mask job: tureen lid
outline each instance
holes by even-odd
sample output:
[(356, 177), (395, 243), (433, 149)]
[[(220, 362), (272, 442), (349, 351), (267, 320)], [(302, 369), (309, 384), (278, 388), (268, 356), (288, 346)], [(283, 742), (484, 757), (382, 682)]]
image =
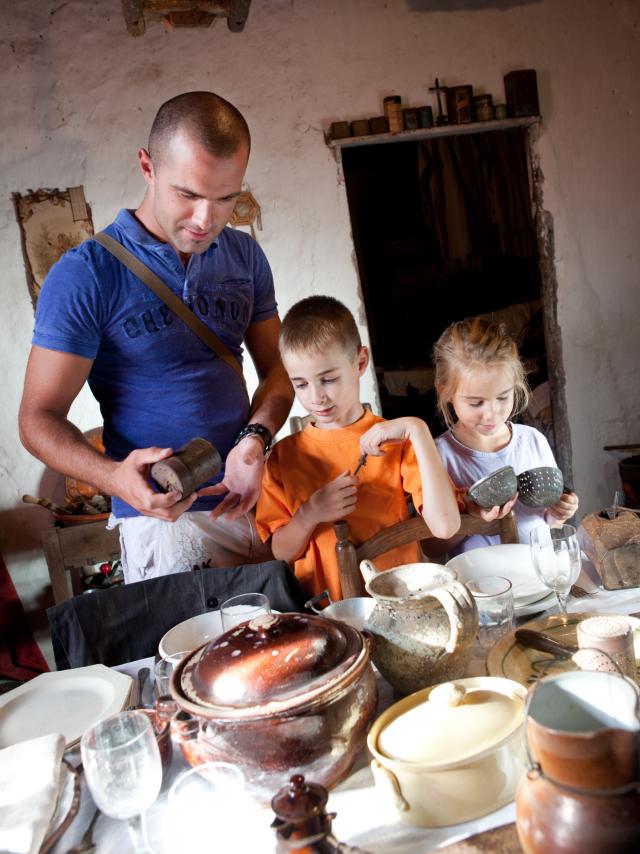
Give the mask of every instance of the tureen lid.
[(241, 717), (270, 714), (313, 700), (341, 682), (363, 657), (368, 661), (368, 649), (361, 634), (346, 624), (307, 614), (284, 613), (263, 615), (233, 628), (193, 653), (187, 658), (178, 676), (183, 697), (203, 708), (202, 714), (208, 709), (225, 716)]
[(434, 767), (453, 765), (478, 756), (502, 743), (522, 724), (524, 717), (524, 688), (507, 680), (484, 677), (475, 677), (441, 684), (426, 692), (423, 701), (398, 714), (379, 732), (378, 745), (379, 751), (391, 759)]

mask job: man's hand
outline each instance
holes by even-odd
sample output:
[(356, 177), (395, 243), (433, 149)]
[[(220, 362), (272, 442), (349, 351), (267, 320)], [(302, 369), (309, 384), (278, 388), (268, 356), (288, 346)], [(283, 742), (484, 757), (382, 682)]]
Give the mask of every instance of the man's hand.
[(225, 461), (225, 476), (221, 483), (198, 491), (198, 496), (227, 494), (221, 503), (211, 512), (211, 518), (216, 519), (225, 514), (229, 520), (237, 519), (255, 506), (260, 493), (264, 462), (264, 448), (261, 439), (256, 436), (247, 436), (231, 449)]
[(307, 502), (308, 515), (315, 525), (325, 522), (335, 522), (352, 513), (356, 507), (357, 499), (357, 486), (358, 480), (347, 470), (325, 486), (315, 492)]
[(517, 491), (515, 495), (511, 500), (500, 506), (497, 505), (491, 508), (482, 508), (474, 502), (469, 499), (467, 494), (464, 496), (465, 504), (465, 509), (469, 514), (481, 517), (483, 520), (488, 522), (503, 518), (511, 511), (517, 500), (518, 494)]
[(197, 493), (184, 497), (178, 492), (160, 493), (154, 492), (149, 483), (149, 471), (152, 464), (173, 455), (172, 449), (151, 447), (132, 451), (121, 463), (116, 463), (111, 476), (110, 494), (118, 496), (144, 515), (172, 522), (189, 509), (197, 497)]

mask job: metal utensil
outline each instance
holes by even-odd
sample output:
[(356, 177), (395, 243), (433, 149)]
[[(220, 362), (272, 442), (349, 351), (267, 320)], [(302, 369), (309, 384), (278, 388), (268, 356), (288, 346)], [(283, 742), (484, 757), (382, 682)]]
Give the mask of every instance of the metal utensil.
[(73, 847), (67, 851), (67, 854), (91, 854), (96, 851), (97, 847), (93, 840), (93, 833), (94, 827), (100, 814), (100, 810), (96, 808), (91, 820), (79, 844)]
[(564, 485), (562, 472), (557, 467), (545, 466), (528, 470), (518, 475), (517, 481), (520, 502), (531, 507), (550, 507), (558, 501), (563, 493)]
[(150, 674), (150, 667), (142, 667), (138, 673), (138, 707), (144, 708), (150, 704), (145, 703), (143, 693), (145, 684)]
[(367, 457), (367, 453), (364, 453), (359, 459), (358, 464), (353, 473), (353, 476), (356, 476), (362, 467), (366, 465)]
[(569, 659), (574, 662), (579, 669), (618, 673), (619, 669), (611, 658), (605, 653), (598, 649), (580, 648), (574, 644), (561, 643), (549, 636), (537, 631), (525, 629), (517, 629), (514, 636), (518, 642), (526, 647), (548, 653), (557, 658)]

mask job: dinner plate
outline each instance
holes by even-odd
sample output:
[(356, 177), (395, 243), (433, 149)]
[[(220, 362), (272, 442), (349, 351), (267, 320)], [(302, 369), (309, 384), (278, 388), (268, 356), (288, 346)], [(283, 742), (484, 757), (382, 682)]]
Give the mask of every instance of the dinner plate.
[(80, 739), (83, 733), (97, 721), (121, 711), (127, 703), (132, 683), (132, 678), (100, 664), (81, 668), (44, 673), (0, 697), (0, 748), (40, 735), (52, 733), (63, 733), (67, 748)]
[(502, 576), (511, 580), (514, 599), (514, 604), (516, 608), (541, 599), (548, 595), (548, 588), (538, 579), (532, 563), (529, 544), (500, 544), (474, 549), (460, 554), (448, 561), (447, 566), (455, 570), (459, 581), (464, 582), (475, 580), (482, 576), (493, 575)]
[[(164, 659), (174, 654), (192, 650), (209, 641), (216, 639), (223, 632), (221, 617), (219, 610), (215, 610), (198, 615), (181, 622), (165, 633), (159, 643), (158, 652)], [(272, 613), (280, 613), (273, 609)]]
[[(487, 671), (490, 676), (506, 677), (527, 686), (531, 685), (539, 678), (552, 674), (579, 669), (575, 663), (568, 659), (555, 658), (551, 655), (524, 646), (517, 642), (514, 630), (501, 638), (490, 650), (487, 659)], [(539, 620), (531, 621), (520, 627), (544, 632), (560, 642), (578, 645), (576, 632), (578, 623), (589, 617), (595, 616), (595, 613), (556, 614)], [(640, 620), (634, 617), (623, 615), (633, 629), (635, 651), (637, 663), (640, 663)]]

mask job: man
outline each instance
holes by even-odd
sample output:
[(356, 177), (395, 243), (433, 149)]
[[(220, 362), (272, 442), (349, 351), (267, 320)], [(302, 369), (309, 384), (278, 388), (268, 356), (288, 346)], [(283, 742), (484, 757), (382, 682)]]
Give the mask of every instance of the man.
[[(148, 147), (137, 152), (147, 189), (137, 211), (122, 210), (106, 231), (152, 269), (240, 359), (244, 340), (261, 380), (250, 404), (237, 371), (217, 356), (135, 276), (94, 240), (69, 251), (51, 270), (40, 293), (20, 415), (20, 439), (30, 452), (59, 472), (93, 484), (114, 498), (111, 525), (119, 524), (126, 581), (191, 569), (195, 565), (230, 565), (267, 558), (252, 548), (259, 541), (249, 515), (259, 495), (265, 452), (291, 407), (292, 390), (278, 355), (279, 322), (270, 268), (259, 246), (248, 235), (226, 227), (241, 189), (249, 155), (250, 137), (245, 120), (234, 106), (211, 92), (189, 92), (163, 103), (152, 125)], [(223, 473), (197, 495), (162, 494), (153, 490), (148, 479), (149, 466), (198, 435), (215, 444), (225, 461)], [(104, 421), (105, 457), (92, 448), (66, 415), (86, 379), (100, 405)]]

